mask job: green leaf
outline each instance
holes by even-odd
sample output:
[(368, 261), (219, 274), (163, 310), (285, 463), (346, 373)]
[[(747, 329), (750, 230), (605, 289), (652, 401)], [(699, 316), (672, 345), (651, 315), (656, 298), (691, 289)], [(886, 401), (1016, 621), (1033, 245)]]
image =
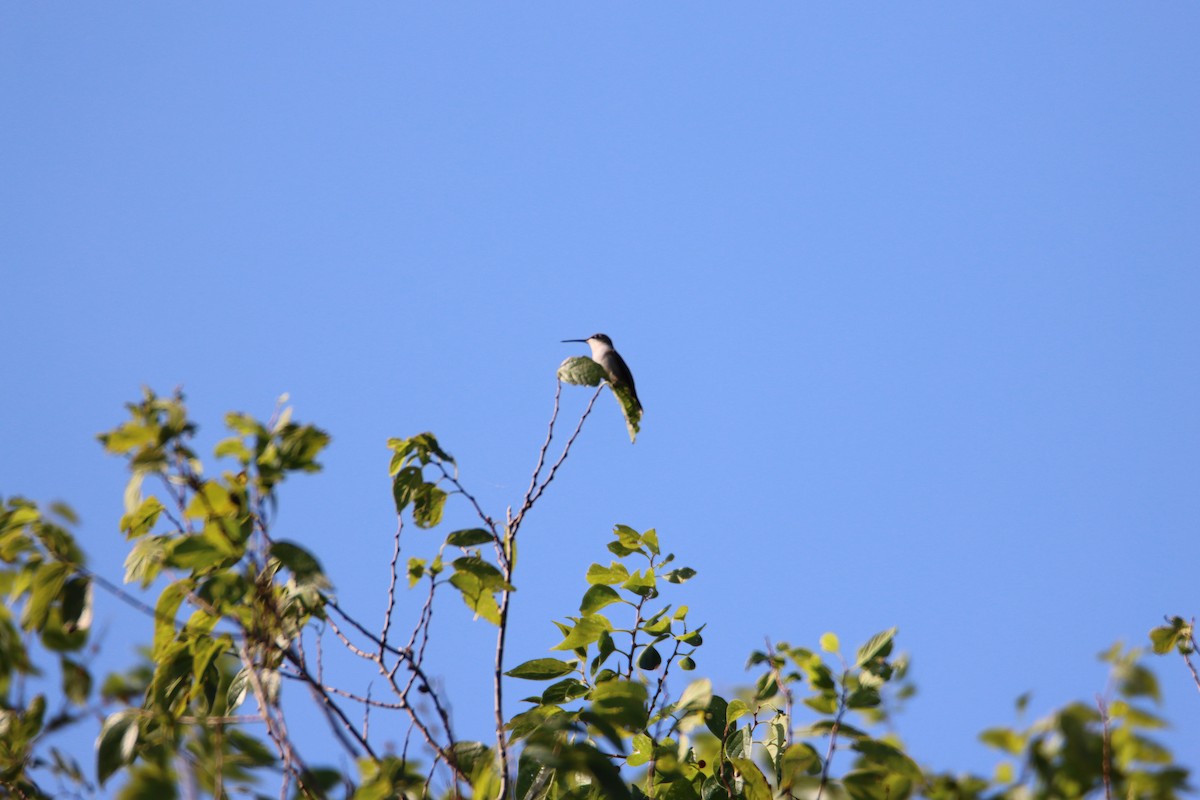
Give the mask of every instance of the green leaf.
[(1162, 699), (1157, 676), (1150, 670), (1140, 664), (1130, 664), (1117, 668), (1115, 672), (1118, 679), (1118, 690), (1124, 697), (1149, 697), (1158, 702)]
[(160, 501), (153, 495), (141, 501), (134, 510), (122, 516), (119, 526), (121, 530), (125, 532), (127, 540), (137, 538), (147, 533), (153, 528), (164, 508)]
[(1001, 750), (1012, 755), (1019, 755), (1024, 751), (1025, 737), (1015, 731), (1005, 728), (990, 728), (979, 734), (979, 739), (984, 743), (990, 746)]
[(641, 547), (628, 547), (619, 540), (607, 543), (606, 547), (609, 551), (620, 558), (624, 558), (634, 553), (646, 553)]
[(635, 731), (644, 730), (648, 717), (648, 693), (645, 685), (639, 682), (624, 680), (613, 680), (596, 685), (592, 692), (591, 710), (603, 719), (616, 726)]
[(731, 759), (742, 758), (748, 758), (752, 755), (754, 746), (753, 727), (749, 725), (737, 728), (731, 725), (728, 734), (725, 738), (724, 744), (727, 757)]
[(552, 685), (544, 691), (540, 699), (542, 704), (551, 705), (565, 703), (587, 695), (591, 689), (588, 685), (574, 678), (567, 678)]
[(217, 458), (232, 457), (244, 465), (248, 465), (252, 458), (252, 454), (240, 437), (234, 436), (222, 440), (214, 447), (214, 456)]
[(423, 476), (420, 468), (416, 466), (408, 466), (397, 471), (393, 476), (393, 495), (397, 514), (401, 514), (409, 504), (413, 502), (416, 494), (424, 484)]
[(792, 744), (784, 750), (779, 760), (783, 787), (788, 788), (804, 775), (815, 775), (821, 771), (821, 757), (810, 744), (801, 742)]
[(906, 754), (900, 749), (889, 743), (874, 739), (865, 738), (854, 741), (851, 745), (852, 749), (862, 754), (869, 763), (881, 766), (890, 772), (901, 774), (914, 781), (919, 781), (923, 778), (921, 768)]
[(804, 698), (802, 702), (806, 705), (819, 713), (826, 714), (834, 714), (838, 707), (838, 697), (835, 693), (826, 692)]
[(529, 680), (548, 680), (560, 677), (576, 670), (577, 662), (569, 662), (551, 658), (538, 658), (523, 663), (504, 673), (506, 676)]
[(182, 579), (171, 584), (162, 591), (156, 604), (152, 656), (155, 661), (159, 660), (170, 644), (174, 642), (177, 634), (176, 617), (179, 608), (183, 600), (192, 588), (192, 583), (190, 579)]
[(306, 549), (292, 542), (284, 540), (277, 540), (271, 545), (270, 556), (276, 559), (295, 576), (297, 582), (306, 585), (314, 585), (320, 588), (326, 588), (330, 585), (317, 559)]
[(61, 668), (63, 695), (73, 703), (81, 706), (85, 705), (92, 690), (92, 677), (89, 671), (82, 665), (66, 657), (62, 657), (60, 663)]
[(643, 670), (652, 671), (658, 668), (662, 662), (662, 656), (653, 645), (647, 645), (642, 649), (637, 662), (638, 667)]
[(62, 621), (67, 632), (86, 630), (90, 627), (92, 616), (93, 590), (92, 582), (87, 578), (77, 575), (67, 580), (62, 592), (61, 601), (61, 611)]
[(449, 534), (446, 539), (447, 544), (462, 548), (466, 548), (488, 543), (495, 541), (493, 536), (488, 530), (477, 528), (454, 531)]
[(439, 524), (442, 518), (447, 494), (444, 490), (432, 483), (425, 483), (415, 494), (413, 502), (413, 519), (418, 527), (426, 529), (434, 527)]
[(411, 461), (417, 461), (423, 466), (434, 460), (438, 460), (453, 464), (455, 459), (442, 449), (433, 434), (427, 431), (407, 439), (393, 438), (388, 439), (387, 445), (394, 453), (390, 474), (394, 475), (400, 466)]
[(619, 602), (621, 598), (618, 592), (606, 584), (594, 584), (586, 592), (581, 602), (580, 611), (585, 615), (594, 613), (615, 602)]
[(895, 626), (875, 635), (858, 649), (856, 657), (856, 666), (864, 666), (877, 658), (885, 658), (891, 653), (893, 640), (897, 631)]
[(725, 719), (726, 729), (734, 723), (740, 718), (749, 712), (749, 707), (745, 701), (736, 698), (729, 702), (726, 708)]
[(704, 715), (705, 723), (711, 733), (719, 739), (723, 739), (727, 731), (727, 716), (728, 704), (721, 696), (713, 695)]
[(676, 709), (685, 712), (706, 709), (710, 704), (712, 697), (712, 683), (710, 679), (704, 678), (691, 682), (684, 690), (676, 703)]
[(135, 752), (139, 732), (138, 727), (138, 717), (141, 709), (125, 709), (109, 716), (104, 723), (97, 742), (97, 769), (98, 779), (101, 785), (118, 769), (132, 762)]
[(592, 667), (592, 673), (594, 677), (597, 673), (598, 667), (606, 661), (616, 650), (616, 645), (608, 629), (602, 631), (597, 641), (597, 656)]
[(1193, 636), (1192, 625), (1180, 616), (1172, 616), (1169, 621), (1170, 625), (1153, 628), (1150, 633), (1153, 652), (1160, 655), (1166, 654), (1173, 648), (1177, 648), (1185, 655), (1190, 655), (1193, 649), (1191, 641)]
[(251, 416), (242, 412), (228, 412), (225, 416), (225, 423), (227, 428), (243, 436), (252, 436), (262, 439), (269, 439), (269, 430)]
[(556, 650), (572, 650), (586, 646), (598, 640), (600, 636), (611, 629), (611, 624), (604, 616), (597, 614), (590, 614), (582, 617), (575, 621), (569, 632), (561, 643), (551, 649)]
[(155, 580), (165, 564), (169, 549), (170, 538), (165, 536), (147, 536), (137, 540), (134, 544), (125, 560), (125, 570), (124, 583), (138, 581), (145, 589)]
[(408, 559), (407, 567), (408, 585), (410, 589), (424, 576), (426, 569), (426, 560), (421, 558), (413, 557)]
[(513, 587), (505, 581), (503, 575), (497, 567), (478, 556), (464, 556), (454, 560), (451, 564), (456, 571), (470, 573), (476, 577), (486, 589), (493, 591), (507, 590), (514, 591)]
[(731, 758), (730, 762), (739, 773), (743, 781), (743, 789), (745, 800), (772, 800), (773, 794), (764, 774), (750, 758)]
[(689, 580), (697, 574), (696, 570), (689, 567), (681, 567), (665, 573), (664, 578), (669, 582), (675, 584), (681, 584)]
[(46, 626), (52, 605), (59, 597), (72, 569), (66, 564), (56, 563), (44, 563), (33, 573), (30, 597), (22, 612), (22, 627), (26, 630), (41, 630)]
[(653, 597), (657, 595), (656, 580), (653, 570), (648, 568), (643, 572), (636, 571), (623, 583), (621, 588), (643, 597)]
[(586, 574), (586, 579), (589, 584), (602, 584), (611, 585), (624, 582), (629, 578), (629, 573), (626, 567), (619, 562), (613, 562), (607, 567), (595, 563), (590, 566)]
[(636, 767), (641, 766), (649, 762), (653, 756), (653, 752), (654, 748), (652, 739), (645, 733), (639, 733), (633, 737), (631, 753), (626, 760), (626, 765), (630, 767)]
[(562, 382), (574, 385), (599, 386), (601, 382), (606, 380), (606, 374), (603, 368), (589, 357), (572, 356), (565, 359), (558, 368), (557, 377)]
[(222, 535), (216, 535), (210, 530), (202, 534), (188, 535), (176, 540), (171, 548), (167, 563), (175, 567), (196, 572), (202, 572), (218, 567), (224, 560), (238, 556), (238, 550)]
[(72, 507), (65, 503), (58, 501), (52, 501), (48, 507), (51, 513), (57, 516), (68, 525), (78, 525), (79, 521), (79, 517)]
[(231, 712), (236, 711), (244, 701), (251, 688), (249, 669), (243, 666), (235, 675), (229, 685), (226, 695), (226, 708)]
[(457, 588), (460, 592), (465, 604), (474, 612), (476, 618), (481, 617), (495, 625), (500, 625), (499, 606), (492, 592), (477, 575), (469, 571), (460, 570), (455, 572), (450, 579), (450, 583)]
[(847, 699), (847, 707), (851, 709), (858, 709), (873, 708), (879, 706), (881, 702), (881, 697), (877, 689), (866, 687), (862, 687), (850, 693)]
[(108, 452), (114, 454), (125, 454), (132, 450), (157, 442), (158, 432), (154, 426), (137, 424), (131, 421), (125, 423), (109, 432), (100, 435), (100, 441)]

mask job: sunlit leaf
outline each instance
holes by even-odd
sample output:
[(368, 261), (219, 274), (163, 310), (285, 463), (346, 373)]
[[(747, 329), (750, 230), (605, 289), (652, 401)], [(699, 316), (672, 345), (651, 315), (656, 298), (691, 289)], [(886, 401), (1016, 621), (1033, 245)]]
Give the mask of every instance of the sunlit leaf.
[(571, 673), (576, 669), (577, 663), (563, 661), (552, 658), (538, 658), (523, 663), (504, 673), (511, 677), (532, 680), (550, 680)]
[(132, 762), (139, 734), (138, 725), (139, 709), (126, 709), (108, 716), (103, 725), (97, 743), (97, 775), (102, 786), (115, 771)]

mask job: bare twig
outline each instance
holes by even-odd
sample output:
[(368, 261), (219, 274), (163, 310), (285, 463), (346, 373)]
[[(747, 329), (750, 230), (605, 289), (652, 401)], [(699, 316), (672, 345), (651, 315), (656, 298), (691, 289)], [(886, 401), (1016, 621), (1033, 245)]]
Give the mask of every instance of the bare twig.
[(554, 427), (560, 410), (560, 399), (562, 388), (561, 380), (556, 382), (553, 410), (549, 423), (546, 437), (539, 451), (538, 459), (522, 504), (523, 508), (532, 504), (532, 499), (537, 486), (541, 471), (545, 463), (545, 458), (550, 444), (553, 438)]
[(391, 619), (395, 604), (395, 590), (397, 582), (397, 564), (401, 549), (400, 544), (403, 527), (403, 519), (398, 513), (397, 518), (397, 525), (394, 537), (394, 546), (393, 553), (390, 563), (390, 578), (387, 593), (387, 603), (385, 611), (384, 620), (379, 638), (379, 658), (383, 658), (386, 652), (386, 645), (391, 624)]
[(281, 713), (273, 715), (272, 710), (275, 706), (269, 702), (268, 697), (260, 678), (257, 667), (244, 642), (239, 652), (259, 708), (261, 718), (266, 725), (268, 734), (274, 743), (283, 763), (283, 776), (280, 793), (282, 800), (286, 800), (291, 777), (295, 776), (299, 788), (309, 797), (315, 796), (305, 784), (304, 778), (307, 768), (299, 756), (292, 747), (285, 720)]
[[(398, 657), (407, 659), (411, 656), (407, 650), (387, 645), (372, 632), (341, 608), (333, 598), (326, 596), (322, 596), (327, 607), (332, 609), (349, 624), (370, 640), (373, 644), (382, 646), (385, 651)], [(375, 660), (373, 656), (367, 655), (368, 660)], [(348, 643), (349, 639), (342, 639)]]
[(514, 534), (528, 511), (541, 496), (554, 478), (558, 470), (566, 459), (574, 442), (578, 436), (584, 423), (590, 414), (598, 397), (606, 384), (602, 383), (593, 394), (580, 418), (574, 431), (566, 443), (560, 456), (551, 467), (545, 480), (525, 500), (517, 513), (513, 518), (511, 526)]
[(472, 506), (481, 521), (495, 537), (497, 533), (496, 523), (489, 515), (485, 513), (478, 501), (461, 483), (457, 475), (457, 466), (454, 473), (449, 472), (441, 461), (435, 461), (434, 465), (441, 471), (443, 478), (455, 488), (455, 493), (462, 495)]
[[(499, 800), (507, 800), (510, 793), (510, 778), (508, 740), (505, 730), (505, 717), (503, 709), (503, 671), (508, 615), (511, 593), (506, 589), (501, 591), (499, 606), (499, 620), (493, 669), (494, 713), (501, 788), (499, 794)], [(512, 549), (515, 541), (516, 527), (513, 523), (509, 508), (509, 517), (502, 549), (503, 553), (501, 564), (505, 584), (510, 586), (513, 574)]]
[[(1198, 691), (1200, 691), (1200, 674), (1198, 674), (1197, 669), (1194, 665), (1188, 652), (1182, 652), (1181, 654), (1192, 676)], [(1191, 651), (1194, 652), (1199, 648), (1194, 634), (1195, 626), (1195, 618), (1193, 617), (1190, 622), (1190, 629), (1192, 632), (1189, 636), (1191, 647)]]
[(351, 736), (365, 752), (373, 758), (377, 757), (369, 742), (358, 732), (345, 713), (336, 703), (319, 680), (309, 672), (305, 663), (294, 650), (285, 650), (283, 655), (296, 671), (299, 678), (308, 685), (315, 698), (319, 700), (334, 733), (347, 751), (352, 757), (357, 758), (359, 754), (345, 735), (343, 730)]

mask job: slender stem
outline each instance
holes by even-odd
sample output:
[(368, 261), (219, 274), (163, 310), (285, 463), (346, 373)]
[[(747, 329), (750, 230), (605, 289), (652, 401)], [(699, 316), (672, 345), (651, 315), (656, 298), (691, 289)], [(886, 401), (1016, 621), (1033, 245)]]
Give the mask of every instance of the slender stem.
[(397, 564), (401, 549), (400, 545), (401, 535), (403, 528), (403, 519), (397, 514), (397, 526), (394, 538), (394, 549), (390, 564), (390, 578), (387, 593), (387, 602), (383, 624), (379, 638), (380, 658), (385, 655), (392, 615), (395, 605), (395, 590), (397, 582)]
[(548, 486), (553, 480), (558, 470), (566, 459), (574, 442), (578, 436), (584, 423), (590, 414), (605, 384), (601, 384), (592, 396), (579, 420), (574, 431), (568, 440), (560, 456), (550, 469), (546, 478), (531, 495), (527, 496), (520, 509), (513, 519), (511, 527), (514, 534), (519, 527), (526, 513), (542, 495)]
[(523, 508), (532, 504), (532, 499), (537, 486), (541, 471), (544, 465), (547, 452), (553, 437), (554, 428), (560, 408), (560, 399), (562, 388), (562, 381), (557, 381), (556, 387), (553, 410), (549, 423), (546, 437), (539, 451), (538, 459), (522, 504)]
[[(1199, 692), (1200, 690), (1200, 676), (1190, 657), (1189, 653), (1184, 652), (1182, 655), (1186, 665), (1191, 673), (1194, 682)], [(1192, 651), (1194, 652), (1199, 648), (1194, 633), (1189, 636)], [(1195, 620), (1193, 617), (1190, 624), (1190, 630), (1195, 631)]]
[(825, 788), (829, 779), (832, 757), (836, 748), (836, 740), (847, 706), (848, 691), (846, 681), (847, 671), (843, 670), (837, 714), (830, 731), (830, 738), (820, 781), (815, 800), (821, 800)]
[[(496, 634), (496, 662), (492, 667), (492, 691), (496, 714), (496, 748), (500, 763), (500, 800), (507, 800), (510, 793), (509, 762), (509, 738), (504, 729), (504, 641), (509, 629), (509, 605), (512, 595), (507, 588), (500, 592), (500, 620), (499, 629)], [(511, 524), (511, 509), (509, 523), (504, 536), (504, 557), (500, 562), (500, 567), (504, 572), (504, 583), (512, 586), (512, 550), (516, 535), (516, 528)], [(553, 403), (557, 413), (558, 403)]]

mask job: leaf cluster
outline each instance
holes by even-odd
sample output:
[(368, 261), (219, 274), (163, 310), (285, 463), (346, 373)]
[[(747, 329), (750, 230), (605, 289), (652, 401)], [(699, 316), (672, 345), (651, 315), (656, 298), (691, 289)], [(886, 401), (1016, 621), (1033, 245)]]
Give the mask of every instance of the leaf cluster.
[[(107, 712), (96, 746), (95, 779), (103, 786), (122, 775), (121, 798), (196, 796), (260, 795), (264, 778), (283, 782), (275, 796), (367, 798), (629, 798), (761, 800), (780, 798), (1052, 800), (1105, 795), (1172, 800), (1188, 791), (1189, 774), (1153, 736), (1162, 726), (1158, 681), (1135, 652), (1116, 647), (1102, 655), (1113, 671), (1111, 694), (1092, 705), (1074, 702), (1029, 724), (987, 729), (980, 738), (1003, 758), (991, 777), (924, 770), (909, 755), (891, 726), (897, 707), (914, 694), (907, 657), (895, 652), (896, 628), (883, 630), (849, 653), (831, 632), (810, 648), (772, 641), (749, 655), (750, 686), (721, 695), (707, 678), (686, 680), (698, 668), (706, 629), (674, 595), (697, 574), (664, 548), (657, 531), (615, 525), (604, 556), (587, 568), (578, 604), (556, 621), (549, 651), (508, 668), (504, 645), (510, 595), (516, 590), (517, 530), (571, 447), (541, 476), (558, 406), (524, 502), (501, 523), (486, 514), (460, 481), (457, 464), (432, 433), (388, 440), (396, 528), (382, 627), (371, 629), (339, 605), (317, 555), (274, 531), (279, 487), (294, 475), (315, 472), (330, 436), (315, 426), (296, 423), (283, 403), (268, 420), (230, 412), (211, 475), (191, 444), (197, 430), (179, 393), (163, 398), (147, 390), (120, 425), (99, 437), (107, 451), (126, 459), (130, 474), (120, 528), (129, 546), (124, 580), (154, 594), (143, 660), (125, 673), (110, 675), (96, 692), (88, 664), (94, 586), (114, 587), (90, 572), (70, 528), (77, 522), (70, 509), (11, 497), (0, 506), (0, 743), (0, 796), (48, 797), (34, 776), (47, 774), (88, 791), (92, 784), (78, 763), (46, 742), (51, 733), (102, 707)], [(495, 682), (496, 742), (459, 740), (434, 667), (424, 659), (444, 590), (498, 632), (496, 651), (479, 655)], [(288, 733), (283, 699), (289, 685), (299, 686), (327, 721), (344, 766), (309, 763)], [(452, 497), (473, 507), (480, 527), (456, 529), (401, 561), (405, 520), (424, 532), (440, 525)], [(1196, 681), (1194, 623), (1173, 616), (1149, 635), (1155, 653), (1181, 655)], [(333, 641), (371, 670), (364, 684), (332, 684), (321, 669), (320, 648)], [(598, 386), (606, 377), (591, 359), (567, 359), (558, 375), (564, 382)], [(61, 698), (24, 691), (48, 664), (61, 676)], [(418, 610), (406, 640), (396, 634), (406, 580)], [(500, 700), (504, 687), (540, 684), (511, 713)], [(640, 413), (614, 388), (635, 437)], [(401, 749), (393, 748), (397, 719), (409, 722)], [(305, 642), (317, 644), (315, 665)], [(380, 684), (391, 697), (371, 693)]]
[[(77, 761), (56, 747), (43, 745), (50, 734), (81, 719), (93, 692), (93, 679), (86, 657), (93, 619), (93, 583), (86, 569), (84, 556), (69, 528), (78, 522), (75, 514), (67, 505), (55, 504), (44, 510), (35, 503), (18, 496), (0, 500), (0, 593), (5, 601), (0, 607), (0, 786), (9, 786), (16, 795), (31, 798), (49, 797), (35, 778), (38, 770), (45, 770), (57, 778), (85, 789), (90, 785)], [(26, 695), (25, 680), (44, 675), (43, 661), (53, 661), (60, 680), (61, 696), (51, 699), (43, 692)]]

